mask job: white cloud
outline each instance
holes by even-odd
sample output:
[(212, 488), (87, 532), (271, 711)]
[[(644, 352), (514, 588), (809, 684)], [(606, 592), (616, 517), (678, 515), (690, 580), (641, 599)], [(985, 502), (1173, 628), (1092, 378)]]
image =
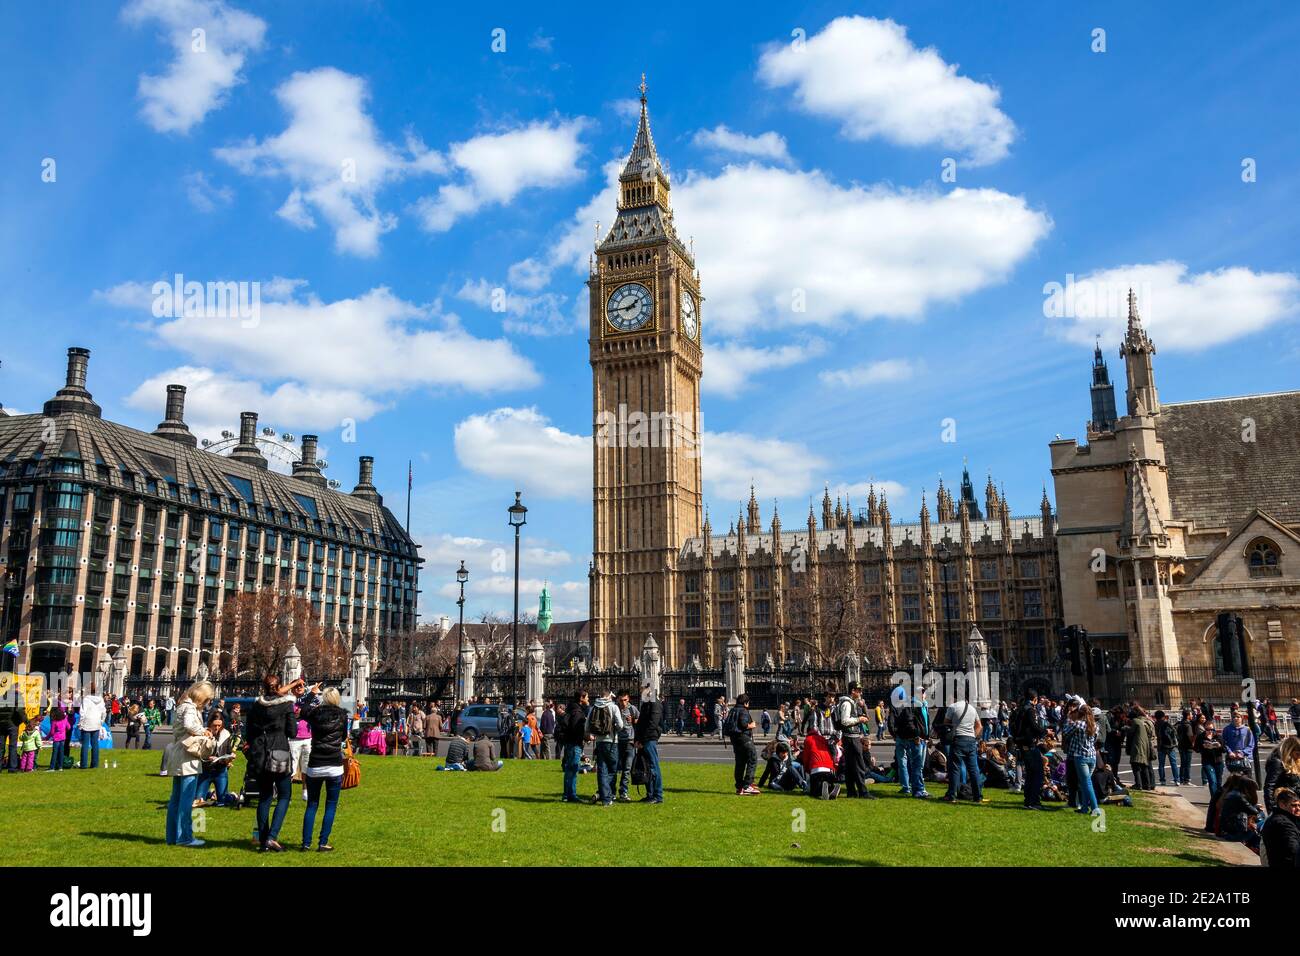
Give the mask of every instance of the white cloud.
[(1001, 95), (995, 87), (958, 75), (958, 65), (946, 63), (934, 48), (917, 49), (907, 37), (906, 29), (893, 21), (854, 16), (837, 18), (799, 47), (792, 44), (770, 45), (760, 57), (758, 76), (769, 88), (793, 87), (795, 99), (805, 112), (839, 120), (843, 135), (857, 141), (879, 137), (904, 146), (934, 145), (964, 153), (966, 163), (982, 166), (1005, 157), (1017, 133), (1014, 123), (997, 107)]
[(815, 486), (818, 476), (824, 473), (827, 462), (800, 443), (731, 432), (705, 432), (701, 443), (703, 476), (710, 493), (725, 500), (748, 501), (751, 484), (766, 498), (788, 498), (802, 496)]
[[(203, 363), (220, 359), (222, 369), (196, 368), (207, 376), (199, 383), (215, 396), (218, 388), (236, 395), (256, 387), (268, 389), (251, 397), (267, 407), (285, 408), (282, 418), (294, 422), (368, 418), (402, 392), (418, 388), (465, 391), (486, 394), (535, 386), (542, 380), (534, 366), (505, 339), (477, 338), (462, 328), (456, 316), (406, 302), (382, 286), (355, 297), (328, 302), (302, 292), (303, 280), (276, 277), (266, 283), (255, 322), (248, 328), (240, 318), (197, 315), (152, 319), (150, 287), (143, 283), (125, 283), (95, 294), (93, 299), (145, 314), (158, 341)], [(227, 415), (231, 406), (225, 395), (211, 399), (212, 407)]]
[(769, 347), (754, 347), (731, 342), (709, 343), (707, 349), (707, 371), (701, 382), (704, 391), (731, 397), (737, 395), (749, 385), (751, 377), (765, 371), (787, 368), (824, 354), (826, 347), (822, 340), (814, 339), (804, 343)]
[[(471, 574), (471, 579), (494, 572), (501, 573), (513, 568), (513, 543), (505, 540), (495, 540), (443, 533), (420, 538), (421, 554), (428, 568), (444, 570), (449, 578), (462, 559)], [(521, 547), (521, 568), (550, 568), (563, 567), (574, 562), (569, 552), (532, 544)]]
[(504, 314), (503, 327), (506, 332), (541, 336), (571, 333), (579, 327), (573, 316), (564, 309), (568, 298), (561, 293), (549, 292), (533, 295), (516, 291), (482, 278), (473, 281), (467, 280), (456, 293), (456, 297), (485, 309)]
[(140, 74), (138, 90), (144, 119), (155, 131), (187, 133), (210, 112), (221, 106), (229, 90), (243, 81), (242, 71), (248, 54), (260, 50), (264, 42), (266, 23), (259, 18), (218, 0), (133, 0), (122, 11), (123, 18), (134, 26), (156, 21), (173, 52), (173, 59), (163, 74)]
[(329, 67), (295, 73), (277, 88), (276, 96), (290, 120), (284, 132), (259, 142), (249, 139), (241, 144), (217, 149), (215, 155), (247, 175), (286, 176), (293, 188), (277, 214), (299, 228), (310, 229), (316, 225), (313, 213), (322, 217), (334, 231), (337, 251), (365, 257), (377, 255), (380, 236), (396, 227), (397, 217), (378, 208), (377, 195), (386, 185), (406, 175), (438, 172), (444, 167), (443, 160), (412, 135), (407, 135), (404, 152), (382, 140), (367, 109), (370, 92), (364, 79)]
[(578, 119), (533, 123), (521, 128), (480, 135), (451, 146), (448, 151), (449, 164), (464, 175), (462, 181), (442, 186), (436, 195), (423, 198), (415, 206), (425, 228), (434, 232), (446, 231), (460, 218), (486, 205), (510, 203), (521, 191), (529, 188), (561, 186), (576, 180), (583, 173), (578, 161), (586, 147), (578, 140), (589, 121)]
[[(677, 228), (694, 236), (696, 257), (708, 288), (709, 299), (701, 313), (706, 332), (743, 336), (762, 318), (765, 329), (780, 325), (833, 325), (844, 319), (919, 318), (932, 304), (950, 302), (1003, 280), (1052, 228), (1051, 219), (1023, 199), (993, 189), (911, 190), (889, 186), (840, 186), (818, 171), (796, 171), (752, 163), (724, 168), (718, 175), (692, 174), (673, 189)], [(592, 222), (609, 220), (616, 210), (618, 162), (605, 166), (606, 186), (572, 216), (551, 251), (552, 260), (585, 276), (592, 247)]]
[(1161, 349), (1195, 350), (1234, 340), (1295, 318), (1300, 312), (1300, 278), (1289, 272), (1257, 272), (1239, 266), (1192, 274), (1183, 262), (1165, 261), (1155, 263), (1124, 265), (1044, 286), (1044, 314), (1058, 333), (1069, 341), (1092, 344), (1095, 334), (1112, 343), (1123, 337), (1127, 320), (1127, 292), (1131, 287), (1137, 296), (1139, 314), (1149, 335)]
[(916, 367), (914, 363), (905, 359), (888, 359), (857, 365), (849, 368), (823, 371), (819, 374), (820, 381), (828, 385), (849, 388), (860, 388), (874, 385), (907, 381), (915, 375)]
[(229, 205), (234, 197), (233, 190), (226, 186), (220, 186), (212, 183), (203, 171), (195, 171), (185, 175), (182, 179), (188, 200), (195, 209), (205, 213), (215, 211), (218, 207)]
[(535, 408), (502, 407), (488, 413), (472, 415), (457, 424), (454, 431), (454, 446), (459, 463), (469, 471), (494, 478), (511, 480), (520, 490), (545, 497), (583, 499), (590, 497), (592, 470), (592, 438), (567, 433), (555, 427)]
[(731, 130), (726, 126), (721, 124), (711, 130), (700, 130), (695, 133), (692, 141), (696, 147), (752, 158), (765, 159), (787, 165), (792, 162), (785, 138), (773, 131), (765, 132), (757, 136), (751, 136)]
[(550, 270), (545, 264), (534, 259), (530, 258), (512, 264), (508, 270), (507, 277), (511, 286), (521, 289), (526, 292), (535, 292), (546, 286), (550, 278)]
[(284, 428), (329, 430), (339, 428), (345, 417), (360, 421), (370, 418), (384, 406), (357, 390), (315, 386), (291, 381), (269, 388), (254, 380), (216, 371), (203, 366), (181, 366), (153, 375), (141, 383), (126, 399), (127, 405), (145, 412), (155, 412), (161, 422), (165, 408), (166, 384), (187, 385), (185, 413), (187, 423), (196, 437), (218, 440), (223, 429), (237, 430), (239, 411), (248, 410), (258, 411), (260, 424), (279, 424)]
[[(896, 481), (885, 480), (849, 483), (842, 482), (830, 485), (828, 490), (832, 498), (841, 498), (852, 503), (855, 511), (860, 507), (866, 508), (869, 495), (873, 489), (878, 498), (883, 494), (891, 501), (891, 514), (898, 514), (897, 507), (908, 493), (907, 487)], [(896, 517), (897, 521), (910, 520), (902, 517)]]

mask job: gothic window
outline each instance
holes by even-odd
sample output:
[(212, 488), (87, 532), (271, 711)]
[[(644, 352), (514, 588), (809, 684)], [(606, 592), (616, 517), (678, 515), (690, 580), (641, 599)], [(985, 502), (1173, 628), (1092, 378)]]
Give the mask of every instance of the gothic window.
[(766, 590), (770, 589), (770, 575), (768, 571), (764, 570), (757, 570), (753, 572), (753, 589), (758, 590)]
[(920, 596), (916, 594), (904, 594), (902, 597), (902, 619), (906, 622), (919, 622), (921, 619), (920, 606)]
[(1002, 632), (995, 630), (983, 631), (987, 643), (990, 656), (996, 660), (1002, 660), (1003, 648), (1003, 643)]
[(862, 571), (863, 581), (864, 585), (875, 585), (879, 583), (880, 577), (880, 570), (878, 566), (865, 566)]
[(911, 563), (900, 565), (900, 582), (905, 585), (914, 585), (918, 583), (918, 570), (916, 565)]
[(1000, 618), (1001, 612), (1000, 593), (995, 590), (986, 590), (980, 592), (980, 602), (981, 618), (994, 619)]
[(1261, 538), (1253, 542), (1247, 550), (1247, 558), (1250, 577), (1271, 577), (1280, 575), (1278, 546), (1272, 540)]
[(959, 577), (959, 569), (955, 562), (939, 562), (939, 573), (938, 577), (941, 582), (956, 582)]
[(1024, 616), (1027, 618), (1043, 618), (1042, 593), (1040, 589), (1025, 589), (1022, 593), (1022, 597), (1024, 608)]
[(688, 629), (697, 629), (700, 627), (701, 617), (700, 604), (693, 602), (688, 602), (685, 606), (685, 627)]
[(770, 605), (770, 601), (765, 599), (756, 599), (753, 603), (753, 622), (755, 626), (761, 627), (770, 625), (771, 621)]
[(719, 603), (719, 623), (722, 628), (734, 628), (736, 623), (735, 602), (731, 601), (724, 601)]
[(735, 590), (735, 581), (734, 572), (730, 571), (721, 571), (718, 576), (719, 586), (719, 590), (723, 592), (729, 592)]
[(1025, 631), (1026, 639), (1026, 648), (1027, 664), (1043, 664), (1045, 659), (1045, 638), (1044, 631), (1040, 629), (1029, 629)]
[(943, 621), (952, 621), (960, 618), (960, 604), (959, 595), (950, 592), (942, 595)]
[[(698, 573), (687, 573), (685, 580), (685, 589), (686, 593), (698, 593), (700, 581)], [(698, 605), (697, 612), (698, 614)]]
[(1038, 559), (1035, 558), (1031, 559), (1022, 559), (1020, 562), (1020, 569), (1021, 577), (1026, 578), (1036, 578), (1040, 577), (1040, 565)]
[(914, 631), (908, 631), (905, 636), (905, 643), (908, 660), (914, 662), (920, 662), (925, 656), (922, 647), (922, 642), (921, 633)]
[(998, 579), (998, 562), (995, 560), (980, 560), (980, 579), (986, 581), (994, 581)]

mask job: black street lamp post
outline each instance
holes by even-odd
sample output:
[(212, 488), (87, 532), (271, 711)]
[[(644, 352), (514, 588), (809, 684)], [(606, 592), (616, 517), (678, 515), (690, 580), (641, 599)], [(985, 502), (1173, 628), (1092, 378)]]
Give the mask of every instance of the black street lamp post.
[(464, 592), (469, 574), (462, 559), (460, 565), (455, 575), (460, 591), (459, 598), (457, 602), (459, 610), (458, 653), (456, 664), (456, 681), (453, 706), (461, 700), (463, 675), (462, 670), (462, 664), (464, 645), (464, 611), (465, 599)]
[(944, 630), (945, 648), (943, 658), (951, 663), (952, 652), (951, 619), (949, 596), (949, 563), (953, 555), (945, 543), (940, 548), (937, 556), (941, 566), (941, 575), (943, 587), (942, 596), (944, 612)]
[(515, 503), (508, 510), (510, 526), (514, 528), (515, 536), (514, 593), (514, 609), (512, 625), (512, 677), (511, 684), (512, 706), (517, 708), (519, 703), (518, 690), (518, 641), (520, 529), (526, 522), (527, 508), (521, 504), (521, 492), (517, 491)]

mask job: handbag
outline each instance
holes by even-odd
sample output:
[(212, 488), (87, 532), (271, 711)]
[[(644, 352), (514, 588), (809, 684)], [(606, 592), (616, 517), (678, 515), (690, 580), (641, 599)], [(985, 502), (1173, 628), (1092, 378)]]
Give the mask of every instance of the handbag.
[(359, 761), (354, 758), (350, 740), (345, 745), (344, 760), (344, 771), (341, 785), (341, 789), (351, 789), (356, 787), (360, 784), (361, 773)]
[(193, 735), (181, 742), (181, 747), (189, 756), (201, 759), (205, 759), (213, 755), (215, 751), (215, 741), (212, 737), (201, 735)]

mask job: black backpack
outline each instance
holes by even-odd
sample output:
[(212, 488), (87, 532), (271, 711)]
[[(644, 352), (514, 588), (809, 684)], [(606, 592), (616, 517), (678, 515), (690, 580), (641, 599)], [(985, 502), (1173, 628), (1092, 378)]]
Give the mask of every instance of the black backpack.
[(609, 735), (613, 731), (614, 723), (611, 707), (601, 705), (597, 705), (592, 707), (588, 720), (588, 730), (593, 736), (600, 737)]
[(648, 784), (650, 773), (650, 763), (649, 758), (643, 749), (637, 749), (633, 757), (631, 768), (631, 784), (642, 788)]

